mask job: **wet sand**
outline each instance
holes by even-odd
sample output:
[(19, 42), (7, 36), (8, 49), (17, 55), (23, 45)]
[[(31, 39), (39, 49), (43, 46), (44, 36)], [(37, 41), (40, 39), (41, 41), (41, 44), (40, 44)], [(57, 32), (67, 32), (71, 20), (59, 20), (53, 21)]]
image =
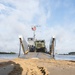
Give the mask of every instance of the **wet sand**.
[[(8, 75), (75, 75), (75, 62), (71, 61), (64, 61), (60, 60), (46, 59), (29, 59), (15, 58), (17, 59), (9, 60), (0, 60), (0, 68), (1, 70), (1, 68), (5, 68), (5, 70), (3, 72), (5, 71), (6, 73), (8, 69), (9, 73), (8, 71)], [(0, 71), (0, 75), (1, 75), (2, 71), (0, 70)], [(7, 67), (8, 65), (10, 68), (7, 69)], [(9, 69), (11, 70), (9, 72)], [(14, 66), (11, 66), (12, 65)]]

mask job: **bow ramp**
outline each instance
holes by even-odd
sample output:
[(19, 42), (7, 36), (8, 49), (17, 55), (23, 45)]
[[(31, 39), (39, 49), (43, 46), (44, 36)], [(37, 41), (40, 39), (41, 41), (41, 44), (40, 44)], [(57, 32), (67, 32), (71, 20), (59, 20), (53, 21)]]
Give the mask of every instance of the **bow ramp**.
[(22, 49), (24, 54), (27, 54), (29, 51), (28, 47), (28, 43), (26, 41), (23, 36), (19, 36), (20, 43), (19, 54), (20, 56), (21, 47)]

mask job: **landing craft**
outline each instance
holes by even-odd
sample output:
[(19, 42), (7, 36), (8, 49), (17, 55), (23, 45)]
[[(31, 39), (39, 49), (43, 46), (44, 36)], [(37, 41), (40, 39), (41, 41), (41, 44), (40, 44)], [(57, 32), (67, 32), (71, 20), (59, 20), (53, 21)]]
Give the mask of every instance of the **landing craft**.
[[(33, 38), (28, 38), (28, 44), (26, 41), (22, 36), (19, 36), (20, 44), (19, 56), (20, 56), (21, 46), (23, 50), (24, 55), (25, 54), (27, 54), (29, 52), (47, 52), (45, 42), (45, 40), (36, 40), (35, 38), (35, 34), (36, 26), (35, 26), (33, 27), (32, 28), (32, 29), (34, 33), (34, 34)], [(54, 57), (54, 50), (55, 42), (55, 38), (53, 37), (50, 44), (49, 53), (51, 55)]]

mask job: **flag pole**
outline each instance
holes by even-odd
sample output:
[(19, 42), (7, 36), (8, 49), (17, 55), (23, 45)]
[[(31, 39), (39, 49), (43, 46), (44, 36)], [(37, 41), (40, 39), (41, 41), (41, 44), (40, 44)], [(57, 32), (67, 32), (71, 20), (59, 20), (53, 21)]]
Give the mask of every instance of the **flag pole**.
[(36, 26), (33, 26), (32, 28), (33, 32), (33, 37), (35, 43), (35, 36)]
[(34, 41), (35, 43), (35, 30), (34, 32), (34, 37), (33, 35)]

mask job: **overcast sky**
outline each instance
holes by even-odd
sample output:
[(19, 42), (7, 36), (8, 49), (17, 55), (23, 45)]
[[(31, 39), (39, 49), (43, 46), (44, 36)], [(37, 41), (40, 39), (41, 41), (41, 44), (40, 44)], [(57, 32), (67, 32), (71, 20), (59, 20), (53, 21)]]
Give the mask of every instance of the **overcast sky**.
[(66, 53), (70, 52), (75, 51), (75, 0), (0, 0), (0, 51), (9, 51), (7, 52), (13, 51), (18, 52), (19, 48), (19, 41), (18, 37), (19, 35), (23, 35), (25, 38), (26, 40), (29, 37), (33, 37), (33, 31), (31, 29), (32, 26), (35, 25), (39, 25), (39, 27), (37, 27), (36, 34), (36, 38), (39, 39), (45, 39), (47, 47), (47, 49), (50, 42), (52, 36), (55, 36), (56, 40), (56, 45), (55, 49), (57, 53)]

